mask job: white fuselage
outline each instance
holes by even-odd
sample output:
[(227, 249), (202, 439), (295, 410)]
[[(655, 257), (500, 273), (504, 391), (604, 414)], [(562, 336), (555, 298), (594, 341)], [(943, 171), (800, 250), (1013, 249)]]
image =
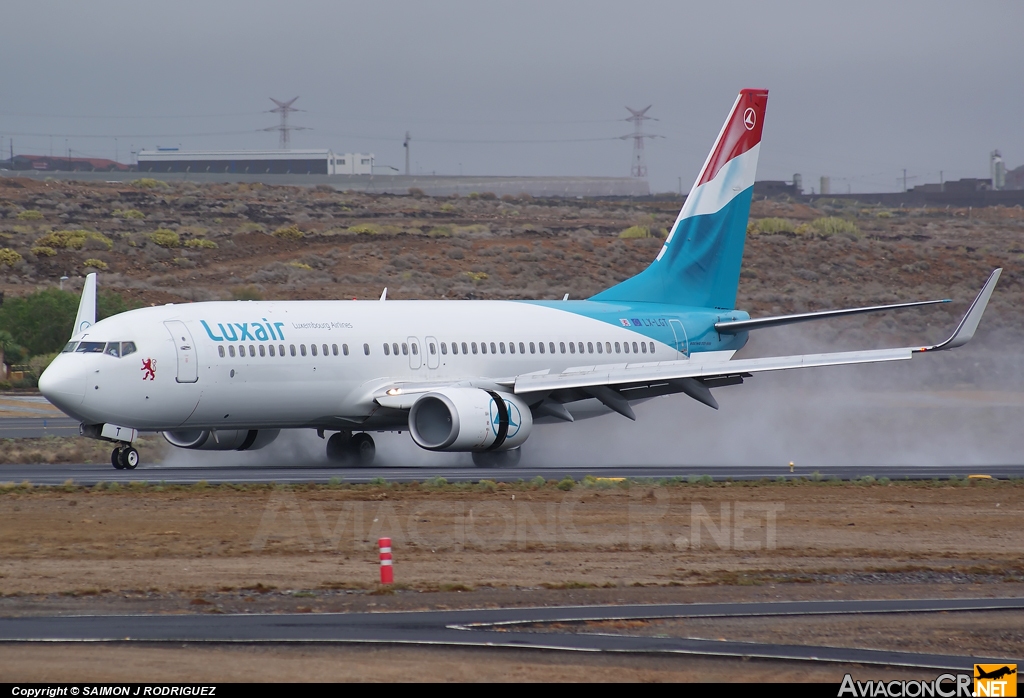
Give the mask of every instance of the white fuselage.
[[(404, 383), (448, 385), (513, 378), (521, 374), (599, 364), (626, 364), (685, 359), (681, 322), (662, 317), (657, 308), (645, 312), (608, 305), (608, 313), (636, 315), (645, 323), (645, 333), (549, 305), (508, 301), (296, 301), (288, 302), (213, 302), (162, 306), (136, 310), (103, 320), (72, 338), (75, 349), (58, 355), (39, 382), (42, 392), (62, 410), (86, 423), (110, 423), (145, 430), (252, 428), (401, 429), (404, 413), (380, 407), (373, 398), (387, 387)], [(116, 343), (133, 342), (135, 351), (120, 357), (95, 349), (102, 343), (111, 348)], [(705, 341), (698, 350), (716, 349)]]

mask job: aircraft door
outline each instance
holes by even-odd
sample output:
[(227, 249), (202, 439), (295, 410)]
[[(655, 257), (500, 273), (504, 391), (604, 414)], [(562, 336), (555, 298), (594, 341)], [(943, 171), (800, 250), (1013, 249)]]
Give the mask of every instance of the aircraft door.
[(669, 319), (669, 325), (673, 332), (675, 340), (675, 346), (677, 351), (688, 356), (688, 339), (684, 328), (680, 320), (676, 319)]
[(408, 341), (410, 349), (409, 358), (410, 364), (410, 368), (415, 370), (420, 368), (422, 364), (421, 346), (417, 337), (408, 337), (407, 341)]
[(437, 369), (440, 363), (439, 344), (435, 337), (426, 337), (424, 341), (425, 358), (428, 369)]
[(165, 325), (174, 341), (177, 359), (177, 375), (176, 379), (178, 383), (195, 383), (198, 379), (198, 364), (195, 346), (190, 332), (184, 323), (180, 321), (165, 321)]

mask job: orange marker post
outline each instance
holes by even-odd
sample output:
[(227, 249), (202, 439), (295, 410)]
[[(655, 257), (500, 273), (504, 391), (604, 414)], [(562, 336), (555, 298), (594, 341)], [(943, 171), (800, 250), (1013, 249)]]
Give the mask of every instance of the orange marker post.
[(380, 584), (393, 584), (393, 564), (390, 538), (379, 538), (380, 579)]

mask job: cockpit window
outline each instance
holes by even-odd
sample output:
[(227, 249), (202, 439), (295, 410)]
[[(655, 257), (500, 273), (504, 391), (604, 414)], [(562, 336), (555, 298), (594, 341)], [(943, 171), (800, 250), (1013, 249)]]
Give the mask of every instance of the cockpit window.
[(131, 354), (137, 351), (135, 343), (130, 341), (126, 341), (121, 343), (121, 356), (123, 357)]
[(106, 345), (105, 354), (116, 357), (120, 356), (120, 342), (111, 342)]
[(73, 341), (67, 344), (62, 351), (62, 353), (69, 353), (74, 351), (78, 343)]
[(82, 353), (102, 353), (106, 346), (106, 342), (81, 342), (75, 351)]

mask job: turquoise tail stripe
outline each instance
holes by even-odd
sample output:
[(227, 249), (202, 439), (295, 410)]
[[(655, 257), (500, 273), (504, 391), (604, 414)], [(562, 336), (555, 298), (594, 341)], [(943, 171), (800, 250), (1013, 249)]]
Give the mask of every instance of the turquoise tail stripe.
[(734, 309), (753, 190), (753, 186), (736, 195), (725, 207), (712, 214), (688, 217), (680, 221), (664, 250), (664, 254), (641, 273), (593, 296), (590, 301), (646, 302), (705, 308)]

